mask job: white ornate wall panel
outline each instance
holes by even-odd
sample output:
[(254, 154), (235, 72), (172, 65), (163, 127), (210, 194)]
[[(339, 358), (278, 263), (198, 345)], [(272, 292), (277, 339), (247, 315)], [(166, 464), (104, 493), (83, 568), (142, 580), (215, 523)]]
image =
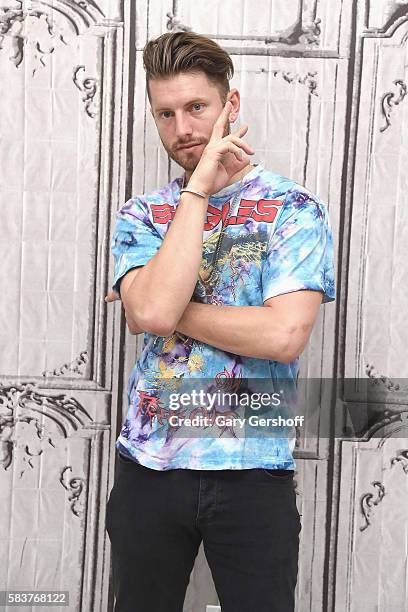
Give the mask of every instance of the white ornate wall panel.
[(75, 396), (60, 391), (56, 393), (29, 383), (0, 386), (1, 407), (0, 412), (1, 434), (0, 501), (3, 519), (0, 528), (0, 579), (1, 589), (69, 590), (69, 608), (54, 608), (64, 610), (106, 610), (106, 594), (101, 581), (107, 575), (108, 565), (104, 533), (104, 522), (101, 518), (101, 502), (107, 495), (106, 471), (104, 467), (109, 443), (110, 399), (108, 394), (100, 394), (98, 399), (83, 391), (76, 391)]
[(397, 29), (384, 34), (367, 34), (363, 37), (361, 88), (359, 104), (356, 161), (351, 224), (351, 243), (348, 285), (347, 327), (345, 361), (345, 377), (364, 377), (371, 371), (395, 377), (408, 377), (408, 362), (403, 357), (408, 341), (408, 332), (405, 323), (405, 315), (408, 304), (408, 272), (406, 263), (408, 254), (408, 184), (406, 170), (408, 163), (408, 98), (404, 101), (408, 91), (408, 13)]
[[(407, 550), (406, 503), (407, 439), (376, 439), (373, 433), (388, 422), (400, 428), (406, 423), (408, 387), (395, 388), (396, 378), (406, 376), (407, 239), (407, 76), (408, 0), (249, 0), (199, 3), (186, 0), (63, 0), (45, 1), (0, 0), (0, 279), (4, 288), (0, 298), (0, 496), (3, 521), (0, 527), (0, 588), (57, 588), (71, 590), (71, 611), (109, 611), (109, 545), (103, 525), (107, 495), (113, 480), (114, 442), (125, 412), (127, 379), (143, 340), (128, 334), (119, 302), (106, 308), (103, 298), (112, 278), (113, 264), (109, 246), (115, 211), (128, 197), (153, 189), (182, 173), (163, 151), (146, 99), (142, 52), (145, 41), (167, 31), (190, 29), (210, 36), (231, 53), (236, 70), (232, 84), (242, 92), (241, 121), (250, 124), (247, 139), (255, 148), (254, 161), (294, 179), (320, 195), (328, 205), (334, 237), (338, 300), (322, 309), (301, 364), (301, 377), (330, 377), (337, 372), (339, 388), (323, 387), (310, 397), (309, 431), (302, 431), (296, 447), (296, 491), (302, 522), (298, 584), (296, 590), (297, 612), (353, 611), (405, 612), (407, 580), (400, 562)], [(183, 611), (204, 612), (207, 604), (217, 604), (217, 594), (201, 547), (190, 581)], [(345, 423), (355, 437), (338, 441), (327, 433), (332, 422), (338, 427), (347, 413), (353, 417)], [(366, 387), (341, 389), (342, 378), (361, 377), (373, 382), (367, 402)]]
[[(328, 0), (259, 0), (255, 3), (248, 0), (237, 2), (226, 0), (221, 3), (214, 0), (209, 0), (205, 3), (195, 3), (188, 0), (161, 0), (157, 2), (150, 0), (140, 11), (140, 17), (147, 9), (148, 25), (148, 38), (154, 38), (167, 30), (190, 29), (205, 34), (216, 40), (232, 54), (278, 55), (290, 53), (303, 56), (336, 55), (348, 47), (350, 39), (350, 31), (348, 26), (351, 3), (344, 1), (333, 3)], [(140, 29), (138, 43), (143, 47), (146, 30)]]
[[(3, 351), (0, 357), (0, 370), (6, 374), (64, 377), (64, 372), (85, 380), (103, 381), (105, 364), (101, 363), (103, 338), (101, 326), (96, 323), (100, 317), (100, 294), (94, 295), (97, 276), (106, 265), (97, 255), (106, 231), (107, 218), (105, 181), (111, 171), (106, 148), (108, 135), (103, 125), (104, 111), (111, 111), (103, 87), (110, 81), (118, 28), (102, 25), (84, 29), (82, 34), (60, 32), (74, 27), (65, 15), (52, 23), (55, 40), (48, 39), (47, 13), (39, 11), (34, 18), (28, 9), (21, 16), (21, 27), (26, 28), (23, 36), (12, 36), (15, 20), (4, 37), (0, 57), (0, 78), (8, 87), (2, 88), (0, 122), (2, 139), (0, 153), (2, 171), (0, 187), (1, 207), (5, 221), (1, 228), (2, 281), (9, 287), (9, 297), (2, 302), (2, 313), (7, 324), (1, 327)], [(18, 56), (12, 55), (15, 48), (19, 49)]]
[(0, 488), (2, 516), (0, 551), (0, 588), (57, 589), (70, 590), (70, 611), (107, 610), (109, 566), (104, 525), (109, 472), (111, 421), (116, 429), (116, 410), (112, 406), (111, 388), (113, 311), (107, 316), (103, 300), (112, 270), (108, 245), (112, 212), (123, 199), (123, 188), (118, 186), (122, 169), (121, 120), (123, 29), (121, 2), (61, 0), (29, 2), (2, 0), (0, 4), (0, 208), (0, 278), (4, 288), (0, 302), (0, 371), (3, 379), (0, 388)]
[(408, 6), (407, 0), (369, 0), (367, 3), (367, 10), (365, 20), (365, 25), (366, 29), (372, 32), (383, 32), (392, 30), (394, 28), (405, 18)]
[(330, 599), (335, 610), (355, 610), (405, 612), (407, 603), (406, 551), (408, 547), (406, 511), (407, 501), (406, 457), (408, 442), (406, 425), (408, 412), (407, 357), (407, 332), (404, 317), (408, 307), (407, 276), (407, 181), (406, 177), (408, 116), (406, 106), (407, 78), (408, 3), (404, 1), (358, 3), (356, 50), (353, 78), (353, 95), (350, 117), (348, 161), (344, 208), (344, 224), (341, 281), (343, 292), (339, 317), (338, 376), (341, 381), (335, 413), (339, 431), (343, 420), (351, 439), (335, 441), (334, 450), (331, 548), (329, 566)]
[[(343, 441), (340, 445), (342, 465), (342, 477), (339, 506), (342, 519), (339, 523), (336, 592), (336, 610), (347, 612), (405, 612), (407, 603), (407, 553), (408, 531), (407, 519), (408, 497), (408, 432), (406, 419), (404, 428), (388, 427), (384, 429), (384, 437), (370, 439), (364, 442)], [(393, 438), (391, 433), (393, 429), (397, 437)], [(399, 437), (405, 433), (405, 439)]]

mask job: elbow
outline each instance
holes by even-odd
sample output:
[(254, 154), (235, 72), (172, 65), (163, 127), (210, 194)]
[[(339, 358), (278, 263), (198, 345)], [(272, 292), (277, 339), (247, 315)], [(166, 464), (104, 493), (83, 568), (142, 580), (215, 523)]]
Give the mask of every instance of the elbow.
[(299, 358), (306, 346), (310, 335), (311, 328), (309, 326), (300, 330), (295, 328), (287, 332), (282, 342), (279, 361), (280, 362), (287, 365)]
[(172, 336), (175, 330), (173, 326), (169, 326), (166, 322), (156, 321), (149, 325), (149, 333), (159, 336), (164, 337)]
[(301, 352), (300, 348), (297, 342), (295, 342), (291, 334), (287, 334), (283, 339), (279, 353), (279, 358), (276, 360), (283, 364), (288, 365), (290, 364), (298, 358)]
[(124, 309), (125, 313), (125, 317), (128, 330), (131, 335), (137, 335), (143, 333), (144, 333), (145, 330), (140, 327), (135, 320), (134, 317), (131, 316), (129, 312), (130, 311), (125, 308)]
[(138, 313), (135, 317), (140, 328), (151, 334), (163, 337), (171, 336), (175, 330), (175, 323), (173, 326), (171, 319), (163, 316), (162, 314), (156, 313), (151, 308), (149, 312)]

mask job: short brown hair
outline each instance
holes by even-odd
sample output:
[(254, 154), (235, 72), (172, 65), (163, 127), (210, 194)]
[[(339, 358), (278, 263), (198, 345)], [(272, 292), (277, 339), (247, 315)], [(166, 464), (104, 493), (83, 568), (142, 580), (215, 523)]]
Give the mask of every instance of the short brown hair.
[(234, 68), (230, 55), (215, 42), (209, 38), (190, 31), (166, 33), (147, 43), (143, 51), (143, 62), (146, 73), (146, 87), (150, 103), (149, 79), (172, 76), (183, 72), (204, 72), (209, 80), (218, 87), (223, 102), (225, 102), (229, 88), (229, 79), (234, 75)]

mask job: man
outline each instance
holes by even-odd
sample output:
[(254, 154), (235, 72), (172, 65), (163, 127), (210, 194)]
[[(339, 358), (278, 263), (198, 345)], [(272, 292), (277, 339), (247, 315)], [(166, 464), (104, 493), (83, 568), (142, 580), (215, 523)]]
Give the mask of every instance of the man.
[(165, 150), (184, 170), (184, 176), (149, 194), (134, 196), (120, 208), (111, 247), (116, 261), (113, 288), (105, 300), (121, 299), (131, 333), (144, 333), (144, 347), (130, 377), (128, 389), (129, 410), (117, 443), (119, 470), (107, 506), (107, 529), (111, 540), (116, 612), (181, 612), (190, 574), (202, 540), (223, 612), (288, 612), (294, 609), (300, 525), (293, 483), (295, 437), (274, 435), (269, 427), (258, 427), (254, 436), (245, 418), (240, 432), (239, 419), (218, 419), (240, 413), (236, 408), (212, 401), (189, 405), (170, 405), (171, 393), (191, 381), (208, 390), (214, 382), (254, 391), (263, 380), (270, 392), (280, 390), (282, 380), (289, 381), (289, 391), (297, 386), (298, 358), (306, 345), (321, 303), (334, 300), (332, 237), (326, 206), (307, 189), (250, 161), (255, 149), (242, 139), (249, 129), (244, 125), (231, 134), (229, 125), (239, 117), (240, 92), (227, 83), (233, 74), (232, 59), (214, 41), (190, 32), (167, 33), (147, 43), (143, 53), (151, 112)]

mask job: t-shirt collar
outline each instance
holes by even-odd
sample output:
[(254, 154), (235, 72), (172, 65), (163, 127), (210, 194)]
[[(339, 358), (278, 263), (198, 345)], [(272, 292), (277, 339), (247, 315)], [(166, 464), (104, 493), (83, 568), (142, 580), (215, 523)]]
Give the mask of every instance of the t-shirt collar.
[(254, 164), (254, 166), (243, 178), (238, 180), (230, 185), (228, 185), (216, 193), (210, 196), (210, 200), (216, 200), (228, 198), (233, 195), (241, 189), (242, 189), (261, 173), (262, 167), (260, 164)]

